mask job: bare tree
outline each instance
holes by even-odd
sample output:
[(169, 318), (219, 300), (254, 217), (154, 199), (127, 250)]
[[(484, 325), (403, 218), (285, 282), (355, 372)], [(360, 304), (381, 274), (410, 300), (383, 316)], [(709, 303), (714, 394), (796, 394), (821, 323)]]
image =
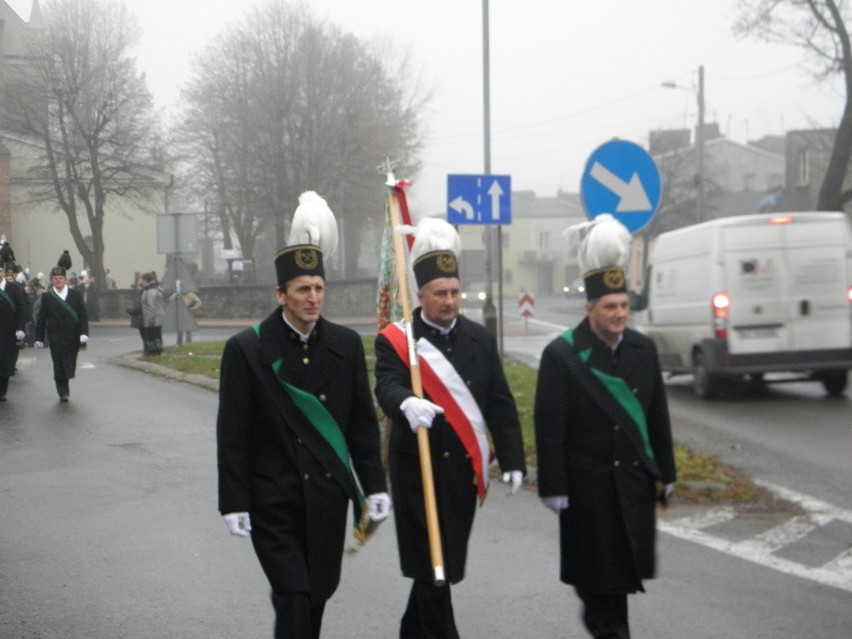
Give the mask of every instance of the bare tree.
[[(272, 229), (277, 245), (283, 246), (300, 191), (312, 189), (326, 197), (340, 222), (361, 230), (368, 215), (380, 222), (383, 192), (375, 167), (387, 153), (401, 160), (409, 177), (415, 169), (420, 136), (419, 108), (430, 95), (405, 77), (395, 77), (380, 51), (331, 25), (314, 19), (304, 5), (275, 0), (250, 12), (242, 23), (230, 29), (196, 59), (193, 76), (185, 91), (185, 111), (175, 132), (198, 192), (214, 198), (226, 248), (235, 239), (245, 258), (252, 258), (259, 235)], [(353, 272), (361, 243), (357, 234), (345, 233), (344, 272)]]
[(131, 53), (138, 36), (138, 26), (124, 4), (105, 0), (56, 0), (44, 8), (46, 30), (30, 42), (33, 73), (19, 76), (9, 89), (10, 112), (16, 115), (15, 124), (23, 133), (37, 135), (44, 145), (44, 162), (37, 167), (38, 179), (34, 180), (30, 194), (34, 201), (55, 201), (66, 215), (73, 242), (100, 282), (104, 281), (104, 221), (107, 214), (121, 214), (119, 203), (110, 209), (107, 202), (112, 198), (125, 198), (147, 207), (152, 188), (162, 186), (162, 180), (156, 179), (156, 169), (164, 168), (152, 159), (155, 124), (151, 98), (144, 76), (138, 73)]
[(753, 35), (766, 41), (789, 44), (800, 47), (810, 54), (816, 78), (820, 80), (841, 74), (843, 78), (846, 96), (830, 159), (818, 198), (817, 210), (842, 210), (844, 205), (852, 199), (852, 189), (844, 189), (852, 148), (852, 48), (847, 23), (849, 9), (846, 0), (739, 0), (737, 7), (738, 14), (733, 31), (740, 35)]

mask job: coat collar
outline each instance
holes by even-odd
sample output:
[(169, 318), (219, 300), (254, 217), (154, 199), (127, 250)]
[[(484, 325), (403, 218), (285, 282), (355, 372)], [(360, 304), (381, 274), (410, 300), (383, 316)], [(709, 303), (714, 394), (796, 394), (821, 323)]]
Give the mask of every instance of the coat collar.
[[(306, 349), (304, 345), (282, 319), (280, 307), (260, 323), (259, 351), (262, 364), (271, 367), (274, 362), (282, 358), (280, 374), (285, 381), (296, 382), (299, 387), (308, 390), (320, 387), (329, 379), (337, 375), (345, 358), (345, 351), (334, 337), (333, 325), (322, 317), (318, 319)], [(303, 358), (309, 358), (310, 363), (307, 367), (307, 376), (304, 375), (305, 367)]]
[[(618, 355), (618, 376), (627, 378), (641, 362), (641, 343), (636, 332), (629, 328), (624, 331), (622, 340), (619, 346)], [(579, 352), (588, 348), (592, 348), (592, 355), (590, 361), (593, 365), (598, 357), (604, 357), (606, 345), (597, 337), (591, 329), (588, 316), (574, 329), (575, 349)]]
[(432, 328), (422, 321), (421, 314), (422, 309), (418, 307), (414, 312), (414, 322), (415, 336), (425, 338), (436, 345), (443, 352), (444, 339), (451, 339), (453, 348), (451, 360), (456, 367), (463, 365), (467, 360), (477, 356), (482, 348), (479, 344), (480, 338), (476, 331), (471, 329), (471, 321), (463, 315), (458, 315), (453, 331), (447, 338), (432, 332)]

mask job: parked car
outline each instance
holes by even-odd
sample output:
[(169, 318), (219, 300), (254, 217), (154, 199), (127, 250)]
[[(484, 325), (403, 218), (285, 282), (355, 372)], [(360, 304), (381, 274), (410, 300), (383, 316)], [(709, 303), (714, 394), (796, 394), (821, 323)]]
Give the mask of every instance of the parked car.
[(563, 291), (567, 297), (585, 297), (585, 287), (583, 278), (578, 278), (574, 280), (569, 284), (563, 287)]
[(475, 304), (483, 304), (486, 299), (485, 285), (482, 283), (472, 283), (469, 285), (465, 285), (461, 294), (461, 297), (464, 302)]

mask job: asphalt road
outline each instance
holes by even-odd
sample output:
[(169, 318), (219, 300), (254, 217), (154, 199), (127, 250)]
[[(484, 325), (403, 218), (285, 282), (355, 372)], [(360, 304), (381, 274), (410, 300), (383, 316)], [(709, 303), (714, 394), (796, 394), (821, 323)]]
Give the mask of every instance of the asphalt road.
[[(208, 389), (121, 366), (116, 358), (139, 347), (137, 334), (129, 329), (94, 326), (67, 404), (57, 402), (47, 351), (24, 350), (5, 405), (0, 405), (0, 639), (226, 638), (271, 636), (272, 615), (266, 582), (247, 540), (229, 537), (216, 509), (215, 433), (216, 395)], [(631, 597), (631, 618), (635, 637), (708, 639), (848, 636), (852, 621), (852, 592), (753, 561), (664, 531), (659, 538), (659, 578), (646, 583), (647, 593)], [(452, 590), (461, 635), (472, 639), (534, 637), (584, 638), (573, 591), (557, 581), (557, 519), (540, 504), (532, 487), (508, 498), (496, 485), (476, 517), (466, 580)], [(345, 557), (341, 587), (326, 609), (323, 637), (330, 639), (376, 639), (395, 637), (409, 584), (398, 572), (393, 525), (389, 521), (364, 547), (351, 546)], [(763, 515), (735, 520), (736, 526), (719, 535), (745, 540), (775, 525)], [(230, 328), (200, 330), (195, 339), (218, 339), (233, 332)], [(671, 508), (664, 521), (676, 522), (695, 515), (694, 510)], [(539, 337), (528, 336), (532, 352)], [(845, 529), (833, 533), (844, 539)]]

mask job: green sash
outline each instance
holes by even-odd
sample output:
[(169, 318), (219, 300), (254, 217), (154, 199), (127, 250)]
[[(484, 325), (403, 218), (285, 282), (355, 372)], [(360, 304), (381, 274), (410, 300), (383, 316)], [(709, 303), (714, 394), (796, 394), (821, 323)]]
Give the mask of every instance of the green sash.
[(75, 309), (68, 304), (67, 301), (62, 299), (55, 290), (54, 288), (50, 288), (50, 293), (60, 304), (63, 309), (71, 316), (75, 323), (79, 324), (79, 317)]
[[(628, 386), (622, 378), (608, 375), (597, 369), (587, 365), (587, 369), (600, 381), (603, 386), (625, 411), (635, 424), (641, 436), (644, 446), (645, 452), (650, 459), (654, 459), (654, 453), (650, 441), (645, 413), (643, 408)], [(568, 329), (560, 336), (573, 347), (574, 342), (572, 329)], [(577, 354), (583, 363), (587, 363), (593, 349), (588, 348)]]
[[(365, 540), (367, 534), (358, 534), (367, 524), (364, 506), (366, 500), (352, 471), (351, 461), (347, 443), (339, 425), (331, 414), (321, 402), (312, 394), (302, 390), (285, 381), (278, 375), (283, 363), (283, 356), (272, 363), (272, 367), (276, 378), (299, 410), (329, 445), (348, 471), (350, 478), (355, 489), (357, 499), (353, 501), (354, 516), (353, 521), (356, 532), (356, 537), (361, 541)], [(259, 338), (260, 334), (260, 324), (256, 324), (252, 327)]]
[(11, 307), (14, 313), (15, 311), (16, 313), (16, 306), (14, 302), (8, 294), (2, 289), (0, 289), (0, 298), (5, 299)]

